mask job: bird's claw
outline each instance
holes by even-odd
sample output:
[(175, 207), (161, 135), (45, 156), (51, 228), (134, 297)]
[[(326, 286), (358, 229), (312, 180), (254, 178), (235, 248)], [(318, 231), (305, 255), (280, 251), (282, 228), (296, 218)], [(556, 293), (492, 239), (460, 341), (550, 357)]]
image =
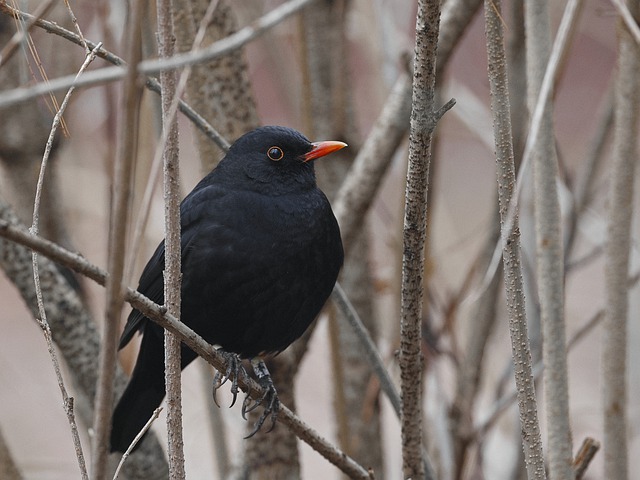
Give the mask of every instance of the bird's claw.
[[(253, 411), (260, 405), (264, 405), (264, 411), (256, 422), (253, 429), (245, 438), (249, 438), (256, 434), (262, 427), (268, 417), (271, 417), (271, 425), (268, 431), (269, 433), (275, 426), (280, 408), (280, 402), (274, 385), (268, 370), (265, 364), (262, 360), (256, 358), (251, 361), (258, 383), (262, 388), (263, 394), (253, 402), (248, 393), (243, 402), (241, 412), (243, 419), (247, 420), (247, 414)], [(227, 365), (226, 372), (216, 371), (213, 381), (213, 398), (215, 403), (219, 407), (216, 395), (217, 390), (229, 380), (231, 380), (231, 391), (233, 398), (230, 408), (236, 403), (238, 392), (239, 392), (238, 381), (240, 375), (244, 381), (248, 381), (249, 377), (238, 355), (219, 349), (219, 353), (225, 357)]]
[(245, 438), (249, 438), (256, 434), (262, 427), (268, 417), (271, 416), (271, 425), (267, 433), (271, 431), (275, 426), (280, 408), (280, 402), (274, 385), (269, 375), (258, 378), (258, 383), (263, 387), (264, 394), (252, 404), (250, 395), (246, 396), (242, 406), (242, 417), (246, 420), (246, 415), (254, 410), (260, 405), (264, 405), (264, 410), (262, 414), (256, 422), (253, 429)]
[(223, 375), (221, 371), (216, 371), (213, 381), (213, 399), (216, 405), (220, 408), (216, 395), (217, 390), (231, 378), (232, 383), (231, 386), (232, 400), (230, 408), (234, 406), (236, 402), (239, 390), (238, 383), (238, 377), (242, 376), (246, 381), (249, 377), (238, 355), (234, 353), (227, 352), (219, 348), (218, 352), (226, 358), (227, 368)]

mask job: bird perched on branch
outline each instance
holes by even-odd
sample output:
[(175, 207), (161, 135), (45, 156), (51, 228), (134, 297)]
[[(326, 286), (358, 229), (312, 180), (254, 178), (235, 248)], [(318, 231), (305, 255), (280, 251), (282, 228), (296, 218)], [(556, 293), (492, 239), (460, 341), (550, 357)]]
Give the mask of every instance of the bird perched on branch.
[[(316, 183), (313, 160), (345, 147), (344, 143), (331, 141), (312, 143), (304, 135), (290, 128), (271, 126), (256, 129), (244, 135), (233, 144), (220, 164), (199, 183), (180, 205), (182, 267), (181, 320), (211, 344), (220, 346), (231, 366), (224, 376), (236, 378), (242, 368), (238, 358), (251, 359), (259, 381), (266, 389), (265, 411), (256, 425), (255, 434), (269, 414), (275, 421), (278, 405), (277, 394), (262, 360), (264, 356), (281, 352), (302, 335), (318, 314), (332, 290), (343, 262), (343, 251), (339, 228), (328, 201)], [(134, 308), (129, 317), (118, 347), (123, 348), (138, 331), (143, 335), (136, 363), (130, 381), (112, 414), (111, 451), (125, 451), (165, 397), (163, 329)], [(159, 304), (164, 304), (163, 272), (165, 261), (165, 249), (162, 241), (141, 274), (138, 291)], [(183, 344), (181, 365), (183, 369), (196, 358), (196, 354)]]

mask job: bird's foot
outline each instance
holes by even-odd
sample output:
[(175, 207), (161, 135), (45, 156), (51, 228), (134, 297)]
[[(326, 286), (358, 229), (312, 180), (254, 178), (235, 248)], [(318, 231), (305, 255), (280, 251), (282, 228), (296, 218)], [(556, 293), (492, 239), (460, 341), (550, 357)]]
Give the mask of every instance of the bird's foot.
[(231, 385), (232, 401), (230, 408), (235, 404), (239, 390), (238, 383), (238, 377), (241, 376), (244, 380), (248, 380), (249, 377), (238, 355), (218, 348), (218, 352), (225, 358), (227, 364), (227, 368), (224, 374), (220, 371), (216, 371), (213, 381), (213, 397), (214, 401), (218, 407), (220, 406), (216, 397), (216, 393), (219, 388), (231, 378), (232, 383)]
[(251, 398), (248, 394), (243, 402), (242, 411), (242, 415), (245, 420), (247, 419), (246, 414), (254, 410), (260, 405), (264, 405), (264, 411), (255, 424), (253, 429), (245, 438), (249, 438), (259, 431), (268, 417), (271, 416), (271, 425), (268, 431), (269, 432), (274, 428), (280, 408), (280, 402), (274, 385), (269, 372), (264, 362), (258, 359), (252, 359), (251, 363), (258, 381), (264, 392), (262, 396), (253, 403)]

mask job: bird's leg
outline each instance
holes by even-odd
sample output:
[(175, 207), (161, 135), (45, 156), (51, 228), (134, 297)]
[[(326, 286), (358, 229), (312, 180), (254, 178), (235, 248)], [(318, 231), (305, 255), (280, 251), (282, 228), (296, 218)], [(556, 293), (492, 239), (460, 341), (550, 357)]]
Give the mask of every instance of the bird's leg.
[(246, 414), (252, 411), (264, 402), (265, 409), (256, 423), (252, 432), (244, 438), (249, 438), (259, 431), (267, 418), (271, 415), (271, 426), (268, 431), (270, 431), (274, 428), (280, 408), (280, 402), (274, 385), (269, 372), (263, 360), (259, 358), (251, 358), (251, 363), (258, 382), (265, 393), (251, 405), (251, 398), (248, 394), (243, 402), (242, 411), (242, 415), (246, 420)]
[(231, 391), (233, 396), (230, 408), (235, 404), (239, 390), (238, 385), (238, 376), (241, 375), (244, 379), (248, 379), (248, 375), (238, 355), (234, 353), (228, 352), (222, 349), (218, 349), (218, 351), (225, 359), (227, 364), (227, 368), (224, 374), (217, 370), (214, 376), (213, 383), (213, 398), (215, 403), (219, 407), (216, 396), (216, 393), (219, 388), (230, 379), (232, 380)]

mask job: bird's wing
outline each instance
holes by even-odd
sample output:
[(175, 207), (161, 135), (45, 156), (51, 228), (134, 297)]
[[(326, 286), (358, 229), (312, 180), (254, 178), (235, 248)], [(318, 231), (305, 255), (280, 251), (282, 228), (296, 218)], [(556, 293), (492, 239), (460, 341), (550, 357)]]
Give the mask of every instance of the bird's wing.
[[(182, 263), (184, 264), (191, 249), (189, 245), (195, 237), (199, 227), (199, 220), (205, 212), (204, 200), (215, 200), (215, 197), (220, 197), (225, 193), (216, 188), (199, 185), (181, 204), (181, 241)], [(165, 244), (163, 240), (158, 246), (142, 272), (137, 290), (154, 302), (160, 305), (164, 304), (164, 283), (163, 274), (165, 263)], [(120, 339), (119, 345), (120, 349), (127, 345), (137, 331), (142, 331), (148, 319), (141, 312), (134, 308), (130, 314)]]
[[(162, 241), (157, 248), (145, 267), (141, 276), (137, 290), (144, 295), (156, 303), (160, 304), (164, 304), (164, 293), (163, 274), (165, 254), (164, 241)], [(134, 308), (130, 313), (119, 343), (119, 350), (128, 344), (136, 332), (142, 329), (147, 319), (141, 312)]]

